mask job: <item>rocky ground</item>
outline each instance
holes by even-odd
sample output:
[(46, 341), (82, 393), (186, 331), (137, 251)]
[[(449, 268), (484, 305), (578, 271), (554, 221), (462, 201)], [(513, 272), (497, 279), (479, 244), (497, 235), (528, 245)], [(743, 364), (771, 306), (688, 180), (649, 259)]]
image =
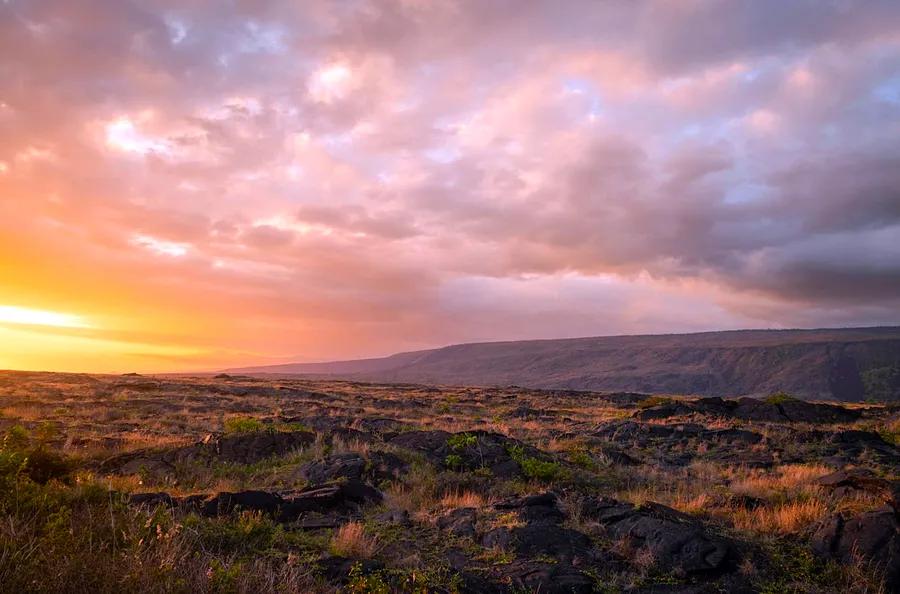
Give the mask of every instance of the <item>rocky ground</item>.
[(0, 372), (0, 589), (11, 592), (516, 592), (565, 593), (600, 592), (900, 592), (900, 407), (871, 405), (841, 406), (800, 401), (780, 393), (766, 399), (668, 398), (639, 394), (438, 387), (217, 376), (198, 378), (74, 375)]

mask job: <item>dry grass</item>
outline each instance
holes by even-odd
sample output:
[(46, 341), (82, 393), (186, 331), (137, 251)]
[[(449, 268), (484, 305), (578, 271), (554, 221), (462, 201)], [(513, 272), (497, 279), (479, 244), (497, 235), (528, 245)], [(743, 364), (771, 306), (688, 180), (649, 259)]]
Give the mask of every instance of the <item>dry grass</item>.
[(364, 524), (357, 522), (350, 522), (337, 529), (332, 537), (329, 547), (330, 552), (335, 555), (355, 559), (367, 559), (371, 558), (375, 555), (377, 548), (377, 540), (366, 534)]
[(815, 480), (833, 471), (827, 466), (815, 464), (796, 464), (777, 467), (772, 473), (755, 472), (749, 476), (731, 481), (729, 490), (735, 494), (761, 498), (768, 498), (785, 495), (793, 498), (819, 495), (821, 491), (814, 483)]
[(793, 535), (810, 528), (824, 518), (828, 513), (827, 505), (822, 500), (810, 500), (793, 502), (749, 510), (741, 508), (732, 511), (731, 518), (733, 525), (736, 529), (765, 536), (772, 535)]
[(486, 500), (482, 495), (471, 491), (464, 491), (462, 492), (455, 492), (444, 495), (440, 502), (441, 507), (447, 509), (451, 509), (475, 507), (476, 508), (486, 505)]

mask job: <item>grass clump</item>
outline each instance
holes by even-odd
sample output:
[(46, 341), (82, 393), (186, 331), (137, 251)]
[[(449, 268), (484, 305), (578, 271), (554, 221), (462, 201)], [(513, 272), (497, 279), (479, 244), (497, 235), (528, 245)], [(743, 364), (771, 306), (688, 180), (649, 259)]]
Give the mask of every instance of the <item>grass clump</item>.
[(364, 525), (358, 522), (350, 522), (345, 524), (335, 531), (329, 546), (329, 551), (334, 555), (354, 559), (368, 559), (374, 556), (376, 550), (377, 544), (376, 540), (367, 534)]

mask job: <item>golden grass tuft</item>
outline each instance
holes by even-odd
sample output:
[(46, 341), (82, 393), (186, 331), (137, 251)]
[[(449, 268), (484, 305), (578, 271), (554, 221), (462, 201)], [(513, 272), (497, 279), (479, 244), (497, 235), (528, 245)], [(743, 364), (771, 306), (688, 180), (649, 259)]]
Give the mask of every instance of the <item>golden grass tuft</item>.
[(485, 505), (485, 499), (478, 493), (470, 491), (463, 491), (461, 492), (454, 492), (446, 494), (440, 501), (440, 506), (447, 509), (452, 509), (474, 507), (481, 507)]
[(764, 535), (785, 535), (796, 534), (810, 527), (824, 518), (828, 514), (828, 509), (825, 503), (819, 500), (810, 500), (806, 501), (797, 501), (776, 505), (772, 507), (763, 507), (751, 510), (741, 508), (734, 510), (732, 517), (733, 524), (737, 529)]
[(339, 556), (355, 559), (367, 559), (375, 555), (377, 545), (376, 539), (366, 534), (364, 524), (357, 522), (349, 522), (336, 530), (330, 542), (329, 549), (332, 554)]

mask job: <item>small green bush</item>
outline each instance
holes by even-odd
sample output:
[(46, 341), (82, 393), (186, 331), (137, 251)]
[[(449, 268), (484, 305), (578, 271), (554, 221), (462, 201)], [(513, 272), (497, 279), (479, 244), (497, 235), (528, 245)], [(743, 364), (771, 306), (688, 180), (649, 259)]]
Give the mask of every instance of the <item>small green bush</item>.
[(544, 482), (551, 482), (561, 476), (562, 469), (559, 463), (555, 462), (543, 461), (536, 458), (526, 457), (520, 464), (523, 472), (526, 477)]
[(550, 482), (558, 478), (562, 475), (562, 468), (559, 463), (551, 461), (544, 461), (534, 457), (528, 456), (524, 453), (524, 448), (520, 445), (516, 445), (509, 448), (508, 452), (513, 460), (519, 465), (524, 475), (528, 478), (538, 480), (544, 482)]
[(266, 431), (268, 429), (265, 423), (256, 418), (248, 417), (233, 417), (224, 420), (224, 429), (226, 433), (253, 433)]
[(569, 460), (575, 465), (587, 470), (595, 470), (597, 466), (596, 463), (588, 451), (584, 449), (577, 448), (569, 451), (568, 456)]
[(466, 448), (475, 446), (477, 442), (476, 436), (468, 433), (464, 433), (460, 434), (454, 435), (448, 439), (447, 444), (452, 450), (457, 451), (462, 450)]
[(454, 470), (458, 469), (462, 466), (463, 462), (462, 457), (457, 454), (448, 454), (445, 459), (444, 462), (447, 467)]
[(784, 404), (783, 403), (797, 400), (798, 399), (788, 393), (783, 391), (779, 391), (770, 395), (764, 399), (764, 402), (774, 405)]
[(391, 588), (385, 580), (381, 572), (376, 572), (368, 574), (364, 573), (361, 563), (355, 563), (352, 567), (349, 573), (349, 580), (343, 591), (348, 594), (390, 594)]
[(671, 403), (674, 401), (670, 398), (659, 396), (650, 396), (636, 403), (636, 406), (641, 409), (647, 409)]

